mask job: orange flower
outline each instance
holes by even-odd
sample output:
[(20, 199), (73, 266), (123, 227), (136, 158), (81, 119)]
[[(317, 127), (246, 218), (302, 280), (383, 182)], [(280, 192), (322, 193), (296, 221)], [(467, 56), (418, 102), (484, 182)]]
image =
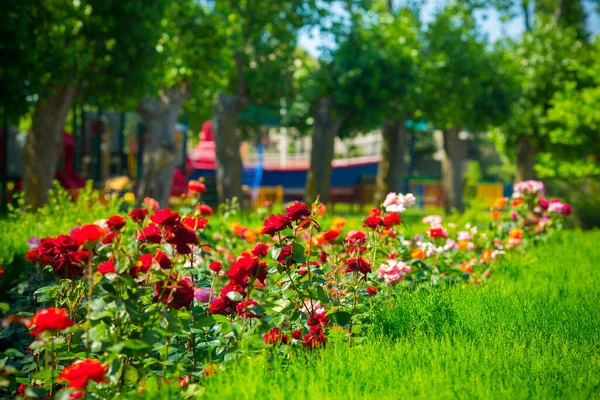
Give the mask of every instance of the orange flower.
[(418, 248), (411, 251), (410, 256), (412, 258), (423, 260), (424, 260), (426, 256), (425, 252), (421, 249), (418, 249)]
[(524, 201), (521, 199), (514, 199), (512, 202), (512, 206), (514, 207), (518, 207), (524, 204)]
[(509, 233), (509, 237), (515, 239), (522, 239), (524, 235), (524, 233), (522, 229), (518, 228), (513, 228)]
[(469, 241), (467, 240), (462, 240), (458, 241), (458, 248), (461, 250), (467, 249), (468, 247)]
[(473, 273), (474, 271), (473, 267), (471, 267), (475, 264), (476, 260), (474, 259), (472, 259), (461, 264), (459, 268), (462, 271), (466, 273)]
[(70, 366), (63, 369), (57, 381), (68, 381), (68, 388), (82, 389), (86, 388), (90, 380), (100, 383), (105, 381), (105, 375), (108, 369), (108, 365), (101, 364), (100, 361), (92, 359), (84, 359), (86, 360), (76, 362)]
[(31, 319), (27, 325), (29, 327), (35, 326), (31, 333), (32, 335), (36, 336), (47, 330), (56, 331), (61, 331), (74, 325), (74, 322), (68, 317), (67, 310), (63, 308), (58, 308), (53, 307), (40, 310)]
[(230, 226), (230, 228), (235, 236), (239, 236), (240, 235), (243, 228), (242, 224), (238, 222), (233, 222)]
[(243, 232), (243, 236), (247, 241), (252, 242), (256, 242), (257, 238), (257, 236), (255, 232), (250, 229), (247, 229)]
[(500, 197), (499, 197), (495, 199), (494, 204), (494, 208), (499, 209), (500, 209), (507, 205), (508, 203), (508, 198)]
[(494, 210), (490, 213), (490, 217), (493, 219), (498, 219), (500, 215), (500, 212), (496, 210)]
[(482, 254), (482, 262), (486, 263), (490, 263), (492, 258), (491, 257), (493, 250), (491, 250), (487, 249), (489, 250), (484, 250)]
[(340, 217), (337, 217), (333, 219), (332, 224), (330, 230), (340, 232), (346, 224), (346, 220), (345, 219)]

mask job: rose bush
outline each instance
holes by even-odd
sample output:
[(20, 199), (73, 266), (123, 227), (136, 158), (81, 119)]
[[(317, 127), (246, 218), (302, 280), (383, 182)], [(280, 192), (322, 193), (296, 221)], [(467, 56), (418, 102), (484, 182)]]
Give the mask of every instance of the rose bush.
[[(425, 285), (482, 283), (492, 275), (494, 261), (507, 251), (523, 251), (561, 227), (571, 208), (561, 202), (544, 200), (542, 183), (515, 184), (515, 199), (497, 199), (489, 223), (459, 227), (434, 214), (423, 218), (422, 234), (407, 235), (400, 214), (415, 203), (414, 195), (390, 193), (380, 209), (372, 209), (363, 220), (363, 229), (345, 230), (346, 220), (335, 217), (328, 228), (321, 226), (325, 209), (318, 202), (311, 206), (296, 202), (282, 213), (268, 216), (261, 227), (250, 228), (238, 221), (212, 226), (208, 211), (199, 206), (180, 212), (159, 208), (152, 199), (145, 200), (145, 208), (131, 210), (127, 218), (115, 215), (50, 238), (43, 238), (25, 257), (38, 267), (32, 296), (21, 295), (25, 310), (5, 318), (5, 327), (17, 333), (29, 328), (32, 337), (4, 354), (3, 374), (8, 390), (26, 397), (51, 395), (108, 398), (161, 392), (179, 384), (182, 396), (201, 395), (203, 380), (240, 357), (267, 350), (271, 356), (286, 359), (297, 353), (312, 352), (339, 341), (361, 341), (376, 310), (391, 304), (397, 291), (417, 290)], [(197, 196), (203, 189), (196, 182), (189, 188)]]

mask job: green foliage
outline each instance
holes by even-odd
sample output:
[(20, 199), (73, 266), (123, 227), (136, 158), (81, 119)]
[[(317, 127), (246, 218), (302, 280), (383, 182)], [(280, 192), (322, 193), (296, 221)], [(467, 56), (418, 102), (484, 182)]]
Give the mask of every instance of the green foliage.
[(378, 314), (376, 326), (382, 327), (379, 334), (358, 346), (342, 344), (325, 349), (316, 357), (298, 357), (289, 365), (280, 365), (276, 359), (258, 358), (243, 360), (230, 371), (212, 375), (207, 382), (206, 394), (209, 398), (232, 399), (268, 398), (273, 399), (310, 399), (314, 398), (347, 399), (379, 398), (383, 399), (476, 397), (494, 399), (517, 398), (587, 398), (598, 391), (600, 363), (595, 355), (600, 347), (597, 332), (600, 328), (600, 310), (595, 306), (600, 300), (600, 291), (595, 283), (600, 277), (595, 261), (600, 255), (597, 243), (600, 233), (569, 232), (556, 237), (551, 243), (535, 250), (526, 258), (509, 258), (499, 264), (493, 282), (483, 287), (454, 288), (412, 293), (398, 298), (395, 306)]
[(2, 293), (7, 294), (4, 290), (12, 287), (32, 272), (23, 258), (28, 248), (28, 240), (33, 237), (42, 237), (55, 236), (61, 233), (68, 232), (72, 227), (100, 220), (113, 213), (117, 213), (121, 204), (117, 201), (105, 202), (97, 191), (92, 188), (90, 181), (85, 189), (81, 191), (77, 201), (73, 201), (68, 193), (56, 182), (51, 194), (49, 202), (35, 213), (27, 210), (22, 200), (19, 201), (17, 207), (12, 209), (7, 218), (0, 220), (0, 266), (4, 266), (6, 271), (2, 280)]
[(513, 99), (515, 83), (511, 74), (510, 64), (506, 61), (506, 54), (501, 48), (495, 51), (489, 51), (483, 38), (479, 33), (474, 20), (468, 9), (450, 5), (438, 13), (435, 20), (429, 25), (425, 34), (426, 52), (424, 68), (425, 82), (424, 96), (426, 100), (425, 116), (437, 128), (442, 130), (457, 126), (464, 127), (476, 132), (501, 121), (506, 117)]

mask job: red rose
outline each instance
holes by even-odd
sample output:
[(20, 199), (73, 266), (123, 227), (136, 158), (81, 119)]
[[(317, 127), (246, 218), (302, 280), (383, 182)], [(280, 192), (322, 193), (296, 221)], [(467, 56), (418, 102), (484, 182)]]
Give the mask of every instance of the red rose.
[(369, 295), (376, 295), (378, 292), (378, 288), (373, 286), (368, 286), (366, 290)]
[(310, 332), (304, 338), (302, 342), (303, 346), (307, 348), (315, 348), (320, 346), (324, 346), (326, 342), (326, 337), (322, 325), (315, 325), (310, 328)]
[(176, 249), (179, 254), (191, 254), (191, 249), (188, 245), (198, 244), (198, 238), (196, 232), (188, 229), (181, 224), (178, 224), (174, 226), (169, 228), (169, 232), (167, 238), (167, 242), (172, 245), (176, 246)]
[(98, 267), (98, 271), (102, 274), (112, 273), (116, 273), (116, 271), (113, 258), (101, 264)]
[(210, 216), (213, 214), (213, 210), (212, 209), (209, 205), (205, 204), (202, 204), (196, 207), (196, 208), (201, 214), (206, 216)]
[(263, 335), (263, 339), (266, 344), (275, 344), (279, 342), (286, 344), (288, 344), (287, 343), (289, 339), (287, 335), (284, 335), (278, 327), (274, 327), (268, 332)]
[(447, 231), (442, 227), (433, 227), (428, 230), (426, 234), (429, 237), (435, 238), (438, 237), (444, 237), (444, 238), (448, 236)]
[(361, 257), (356, 257), (358, 258), (353, 258), (349, 259), (346, 263), (346, 268), (344, 272), (346, 273), (355, 272), (359, 272), (365, 275), (372, 272), (371, 265), (367, 262)]
[(258, 315), (254, 314), (250, 308), (251, 306), (258, 305), (256, 301), (252, 299), (249, 299), (246, 301), (241, 302), (236, 305), (236, 310), (241, 317), (242, 315), (242, 318), (260, 318)]
[(335, 230), (331, 230), (324, 232), (323, 236), (326, 241), (330, 242), (335, 239), (340, 235), (340, 232)]
[(52, 307), (44, 309), (38, 311), (35, 316), (33, 316), (27, 324), (28, 328), (35, 327), (31, 331), (32, 336), (36, 336), (48, 330), (53, 331), (61, 331), (74, 325), (74, 323), (68, 316), (67, 309)]
[(128, 214), (131, 219), (135, 222), (140, 222), (144, 220), (148, 213), (148, 209), (139, 208), (137, 208), (133, 210)]
[(211, 314), (216, 314), (229, 315), (233, 313), (235, 303), (228, 298), (217, 298), (214, 300), (212, 302), (209, 310)]
[(322, 326), (326, 326), (329, 321), (329, 320), (326, 316), (326, 312), (324, 311), (319, 313), (315, 312), (312, 317), (309, 316), (307, 321), (307, 325), (312, 327), (318, 325)]
[(347, 235), (345, 241), (346, 245), (359, 245), (365, 243), (367, 240), (367, 236), (365, 232), (358, 230), (351, 230)]
[(102, 240), (102, 244), (109, 244), (113, 243), (115, 239), (119, 236), (120, 232), (118, 231), (110, 231)]
[(194, 231), (200, 229), (204, 229), (208, 223), (208, 221), (202, 217), (198, 217), (188, 216), (189, 217), (184, 217), (181, 221), (182, 225), (189, 229)]
[(242, 297), (246, 297), (247, 293), (245, 291), (243, 286), (238, 283), (234, 281), (231, 281), (221, 289), (220, 293), (220, 297), (223, 299), (227, 299), (231, 300), (227, 295), (232, 292), (239, 293)]
[(146, 242), (159, 244), (162, 240), (162, 232), (158, 225), (150, 224), (145, 228), (137, 232), (136, 239), (140, 241), (146, 241)]
[(278, 232), (284, 229), (288, 228), (292, 228), (291, 221), (287, 215), (276, 214), (278, 215), (272, 215), (267, 218), (264, 222), (264, 228), (262, 232), (263, 234), (267, 234), (273, 236)]
[(311, 213), (310, 208), (305, 204), (298, 202), (296, 202), (290, 206), (286, 208), (286, 215), (290, 221), (295, 221), (302, 220), (308, 217)]
[(68, 388), (81, 389), (85, 389), (90, 381), (92, 380), (99, 383), (105, 382), (105, 375), (109, 366), (101, 364), (98, 360), (90, 359), (76, 362), (72, 365), (63, 369), (57, 381), (68, 381)]
[(292, 250), (291, 246), (287, 245), (284, 245), (281, 249), (277, 258), (277, 260), (280, 264), (285, 265), (290, 264), (290, 265), (294, 263), (293, 259), (291, 258), (292, 254)]
[(158, 264), (161, 269), (170, 269), (172, 265), (171, 261), (168, 256), (164, 253), (162, 251), (158, 250), (155, 255), (151, 254), (145, 254), (139, 257), (137, 263), (131, 270), (131, 275), (136, 278), (139, 277), (139, 273), (144, 273), (148, 271), (151, 267), (154, 262)]
[(365, 218), (363, 225), (363, 227), (367, 227), (375, 230), (381, 226), (383, 225), (383, 220), (381, 217), (377, 216), (370, 216)]
[(399, 225), (401, 223), (400, 214), (396, 213), (391, 213), (386, 215), (385, 214), (383, 221), (385, 226), (389, 228), (390, 227), (395, 225)]
[(188, 183), (188, 191), (191, 193), (204, 193), (206, 190), (206, 185), (201, 182), (197, 180), (190, 180)]
[(258, 244), (257, 244), (251, 252), (254, 255), (261, 258), (266, 256), (268, 252), (269, 246), (265, 244), (260, 243)]
[(180, 216), (178, 213), (167, 208), (160, 210), (155, 213), (150, 217), (151, 221), (159, 225), (170, 226), (177, 224), (180, 220)]
[(104, 236), (106, 232), (99, 226), (94, 224), (87, 224), (79, 228), (74, 228), (71, 232), (71, 237), (80, 245), (87, 243), (93, 243), (98, 241)]
[(299, 330), (297, 329), (293, 331), (291, 337), (296, 340), (301, 340), (302, 338), (302, 332)]
[(211, 270), (217, 273), (223, 269), (223, 268), (222, 264), (218, 261), (214, 261), (210, 263), (209, 268)]
[(112, 216), (107, 219), (106, 223), (109, 229), (113, 231), (118, 231), (122, 229), (125, 225), (126, 224), (126, 220), (120, 216), (118, 215), (114, 215), (116, 216)]
[(172, 308), (177, 309), (185, 308), (189, 309), (194, 298), (194, 288), (190, 277), (184, 277), (177, 281), (177, 275), (172, 275), (169, 280), (155, 283), (155, 289), (154, 296), (155, 300), (160, 299), (165, 304)]
[(318, 256), (321, 263), (326, 263), (328, 258), (328, 255), (326, 251), (322, 250), (319, 254), (319, 256)]

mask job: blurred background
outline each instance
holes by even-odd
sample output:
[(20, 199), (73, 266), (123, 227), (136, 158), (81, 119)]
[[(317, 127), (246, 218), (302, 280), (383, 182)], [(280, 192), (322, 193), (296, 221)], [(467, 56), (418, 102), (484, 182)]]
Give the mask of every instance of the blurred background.
[(212, 205), (236, 197), (248, 208), (300, 199), (313, 202), (318, 195), (327, 204), (349, 203), (351, 209), (378, 205), (389, 191), (416, 193), (421, 208), (444, 208), (448, 211), (489, 206), (497, 196), (511, 196), (513, 181), (543, 179), (550, 193), (572, 202), (582, 227), (600, 226), (600, 3), (588, 0), (386, 0), (126, 0), (20, 0), (0, 4), (0, 212), (5, 213), (20, 195), (33, 210), (45, 204), (55, 179), (75, 197), (89, 179), (100, 193), (140, 200), (150, 196), (166, 207), (186, 197), (188, 180), (201, 178), (208, 189), (202, 200)]

